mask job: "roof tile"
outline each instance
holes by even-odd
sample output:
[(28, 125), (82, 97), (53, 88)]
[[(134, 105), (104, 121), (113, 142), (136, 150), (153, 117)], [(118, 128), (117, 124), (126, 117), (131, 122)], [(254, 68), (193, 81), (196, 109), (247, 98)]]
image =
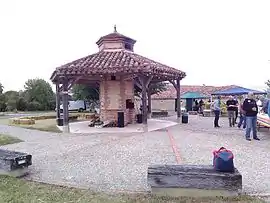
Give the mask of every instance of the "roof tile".
[(166, 75), (174, 77), (180, 77), (182, 78), (186, 76), (185, 72), (168, 66), (147, 58), (126, 50), (122, 50), (118, 51), (102, 51), (85, 57), (66, 64), (57, 68), (53, 74), (51, 78), (52, 78), (56, 75), (83, 74), (109, 74), (126, 72), (133, 73), (143, 72), (144, 73), (151, 73), (155, 74)]
[[(186, 93), (187, 92), (197, 92), (203, 94), (207, 96), (211, 96), (211, 93), (216, 92), (214, 91), (225, 90), (231, 88), (236, 87), (235, 85), (223, 86), (199, 86), (185, 85), (181, 85), (180, 88), (180, 94), (182, 95)], [(169, 85), (168, 86), (167, 90), (164, 91), (158, 94), (152, 95), (152, 98), (155, 99), (172, 99), (176, 98), (176, 91), (174, 87), (175, 86)]]

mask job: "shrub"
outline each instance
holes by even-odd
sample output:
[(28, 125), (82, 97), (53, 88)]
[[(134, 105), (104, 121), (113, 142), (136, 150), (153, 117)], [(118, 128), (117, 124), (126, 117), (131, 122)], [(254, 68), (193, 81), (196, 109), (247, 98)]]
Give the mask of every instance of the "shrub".
[(42, 107), (40, 103), (35, 101), (31, 102), (30, 101), (27, 105), (27, 110), (29, 111), (33, 111), (42, 110)]

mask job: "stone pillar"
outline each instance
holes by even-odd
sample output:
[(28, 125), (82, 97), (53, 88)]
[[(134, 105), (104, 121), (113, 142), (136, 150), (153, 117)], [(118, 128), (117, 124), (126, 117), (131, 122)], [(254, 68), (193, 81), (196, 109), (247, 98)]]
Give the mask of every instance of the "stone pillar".
[(63, 132), (65, 132), (69, 133), (69, 120), (68, 103), (68, 81), (66, 80), (64, 80), (63, 85), (63, 90), (62, 94), (63, 102)]

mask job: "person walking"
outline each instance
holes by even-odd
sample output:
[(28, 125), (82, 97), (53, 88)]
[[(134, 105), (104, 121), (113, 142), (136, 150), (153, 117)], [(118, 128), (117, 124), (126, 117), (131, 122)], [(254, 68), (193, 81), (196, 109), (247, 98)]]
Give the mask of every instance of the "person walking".
[(258, 108), (255, 98), (254, 100), (254, 95), (251, 91), (248, 95), (248, 98), (244, 100), (243, 107), (244, 112), (245, 110), (246, 118), (246, 132), (245, 134), (246, 140), (251, 141), (250, 137), (251, 129), (253, 132), (253, 139), (256, 140), (260, 140), (257, 135), (257, 120)]
[(214, 126), (215, 128), (219, 128), (220, 127), (219, 124), (219, 120), (221, 108), (221, 102), (220, 97), (219, 95), (215, 101), (214, 101), (212, 109), (213, 109), (215, 115), (214, 122)]
[(243, 129), (247, 128), (246, 127), (246, 120), (245, 111), (243, 109), (243, 103), (241, 100), (239, 103), (239, 107), (240, 119), (238, 124), (238, 128), (242, 128), (241, 127), (243, 123)]
[(235, 108), (239, 108), (237, 107), (237, 103), (233, 97), (234, 96), (230, 96), (226, 103), (227, 109), (228, 114), (229, 124), (230, 127), (234, 127), (235, 125)]

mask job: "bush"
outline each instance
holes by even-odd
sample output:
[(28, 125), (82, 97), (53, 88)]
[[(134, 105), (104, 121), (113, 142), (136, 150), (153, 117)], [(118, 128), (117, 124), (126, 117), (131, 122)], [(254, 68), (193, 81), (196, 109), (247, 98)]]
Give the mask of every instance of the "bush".
[(17, 102), (16, 104), (17, 108), (17, 110), (21, 111), (25, 111), (27, 107), (27, 103), (24, 98), (20, 97)]
[(42, 107), (40, 103), (35, 101), (31, 102), (30, 101), (27, 105), (27, 110), (29, 111), (33, 111), (42, 110)]

